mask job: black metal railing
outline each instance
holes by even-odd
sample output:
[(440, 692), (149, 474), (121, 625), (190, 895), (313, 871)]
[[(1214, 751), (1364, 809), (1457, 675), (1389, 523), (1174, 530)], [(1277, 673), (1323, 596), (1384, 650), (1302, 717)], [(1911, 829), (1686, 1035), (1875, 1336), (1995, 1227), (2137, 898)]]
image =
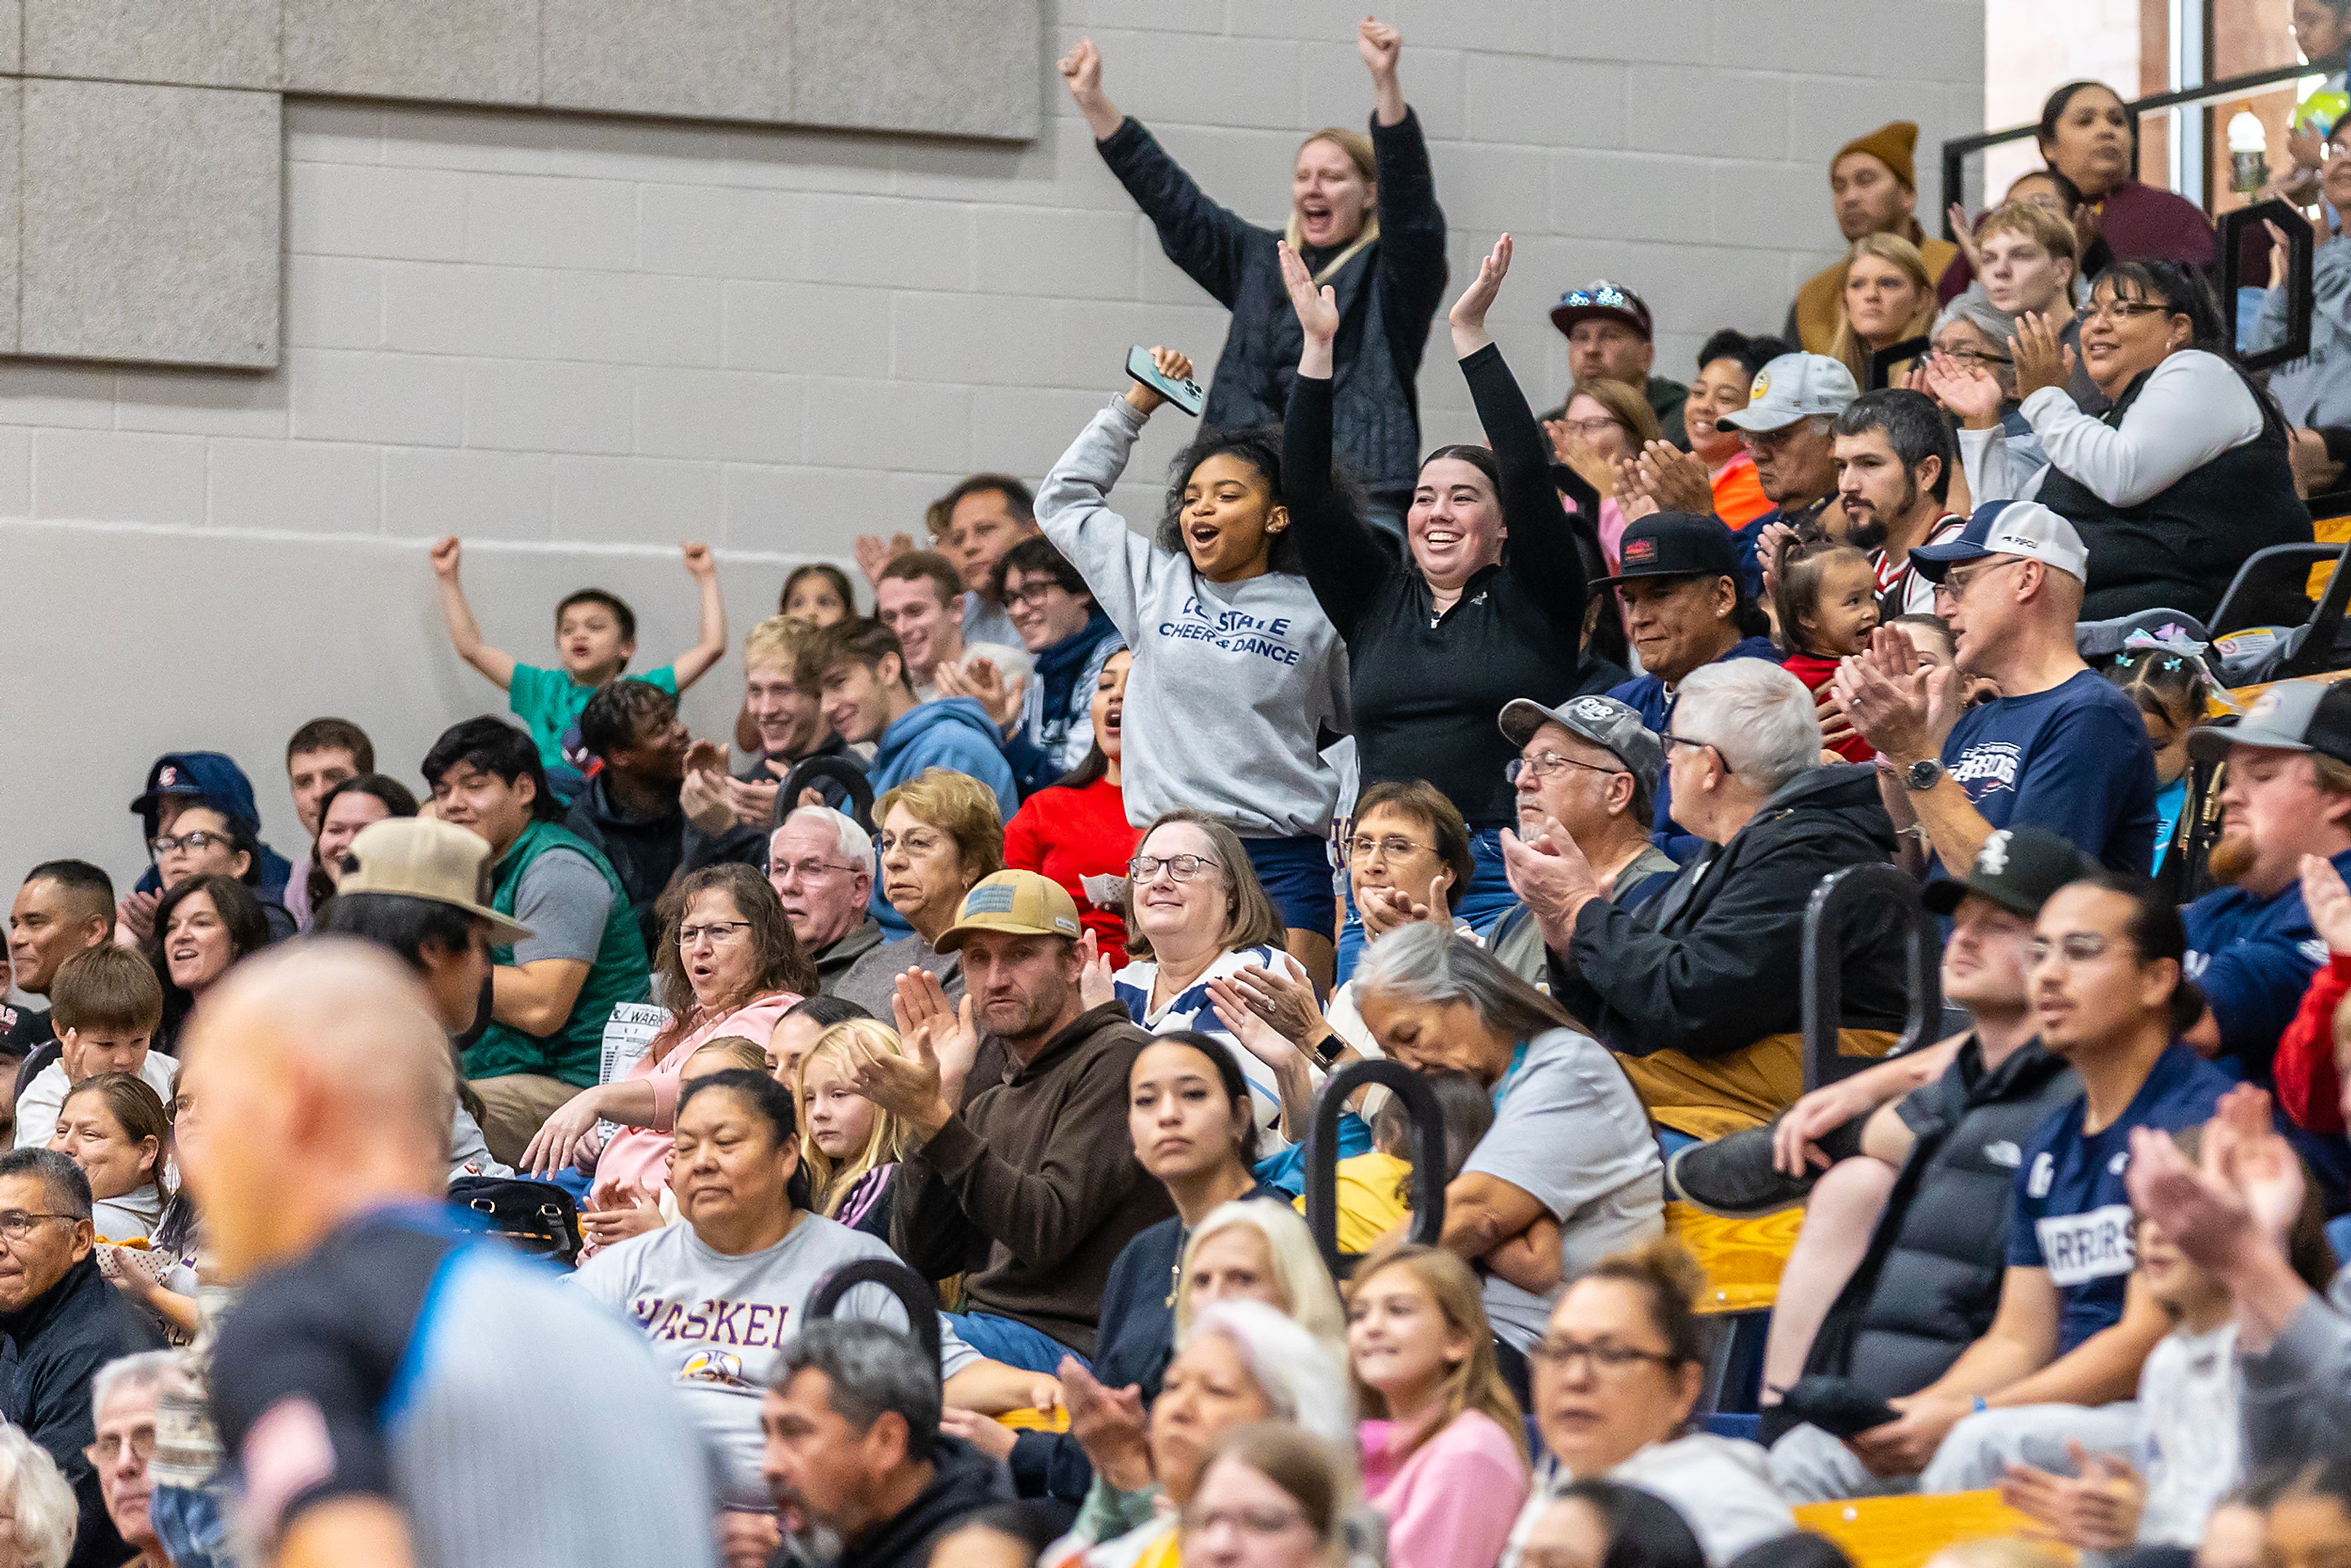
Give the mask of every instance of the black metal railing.
[(1839, 1045), (1844, 952), (1843, 932), (1847, 915), (1858, 905), (1881, 901), (1893, 904), (1905, 926), (1907, 1008), (1903, 1033), (1886, 1055), (1901, 1054), (1939, 1039), (1943, 1024), (1939, 974), (1941, 936), (1937, 921), (1925, 910), (1916, 879), (1887, 863), (1864, 863), (1824, 875), (1807, 904), (1802, 934), (1802, 1023), (1805, 1054), (1805, 1086), (1808, 1091), (1854, 1074), (1881, 1059), (1842, 1053)]
[(1447, 1151), (1442, 1114), (1425, 1080), (1398, 1061), (1366, 1059), (1348, 1064), (1329, 1076), (1318, 1098), (1305, 1153), (1306, 1218), (1320, 1253), (1335, 1278), (1343, 1280), (1351, 1273), (1353, 1259), (1340, 1251), (1337, 1229), (1336, 1173), (1339, 1119), (1347, 1101), (1357, 1089), (1375, 1083), (1402, 1097), (1415, 1132), (1411, 1240), (1433, 1247), (1442, 1232)]
[(904, 1264), (892, 1259), (867, 1258), (842, 1266), (827, 1276), (809, 1303), (806, 1315), (813, 1322), (829, 1319), (850, 1290), (867, 1284), (880, 1285), (894, 1294), (907, 1312), (914, 1338), (934, 1366), (939, 1364), (941, 1339), (937, 1299), (930, 1282)]

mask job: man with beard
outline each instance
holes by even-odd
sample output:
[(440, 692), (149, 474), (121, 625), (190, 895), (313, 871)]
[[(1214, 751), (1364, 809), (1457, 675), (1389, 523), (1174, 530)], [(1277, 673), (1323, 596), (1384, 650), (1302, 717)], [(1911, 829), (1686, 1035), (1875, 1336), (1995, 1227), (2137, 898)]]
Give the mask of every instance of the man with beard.
[(1792, 353), (1771, 361), (1753, 379), (1748, 407), (1718, 417), (1717, 427), (1740, 432), (1756, 465), (1758, 481), (1774, 508), (1735, 531), (1747, 593), (1759, 600), (1768, 599), (1761, 570), (1779, 536), (1766, 530), (1801, 528), (1813, 521), (1833, 522), (1823, 515), (1839, 490), (1834, 430), (1837, 420), (1860, 394), (1851, 373), (1840, 361), (1820, 354)]
[(1051, 1375), (1067, 1354), (1091, 1357), (1110, 1266), (1128, 1239), (1175, 1212), (1165, 1188), (1138, 1165), (1126, 1124), (1128, 1071), (1151, 1040), (1114, 1000), (1089, 1009), (1081, 998), (1080, 921), (1071, 895), (1040, 873), (1013, 870), (987, 876), (967, 894), (957, 922), (937, 939), (940, 952), (962, 952), (967, 995), (958, 1017), (935, 977), (913, 970), (897, 982), (904, 1054), (868, 1056), (857, 1068), (856, 1091), (906, 1124), (912, 1142), (895, 1177), (892, 1245), (925, 1278), (966, 1273), (965, 1312), (952, 1319), (957, 1333), (987, 1357)]
[[(2205, 1015), (2185, 1039), (2204, 1054), (2231, 1057), (2248, 1081), (2269, 1082), (2273, 1053), (2313, 974), (2327, 957), (2304, 902), (2300, 866), (2307, 854), (2330, 860), (2339, 873), (2351, 873), (2351, 686), (2290, 682), (2269, 689), (2236, 726), (2202, 727), (2189, 736), (2190, 756), (2200, 761), (2226, 761), (2221, 837), (2207, 859), (2212, 876), (2226, 884), (2182, 911), (2189, 945), (2185, 967), (2209, 1003)], [(2351, 1162), (2317, 1158), (2331, 1185), (2339, 1186)]]
[(1955, 715), (1930, 699), (1934, 673), (1919, 667), (1913, 644), (1897, 628), (1879, 627), (1865, 653), (1844, 662), (1829, 689), (1854, 726), (1880, 754), (1881, 788), (1898, 830), (1917, 824), (1941, 866), (1972, 865), (1993, 830), (2030, 824), (2055, 832), (2110, 869), (2145, 875), (2152, 862), (2157, 791), (2152, 748), (2137, 706), (2080, 658), (2074, 633), (2085, 591), (2088, 552), (2072, 524), (2040, 503), (2000, 501), (1982, 506), (1956, 538), (1911, 550), (1910, 561), (1936, 585), (1938, 608), (1948, 617), (1959, 670), (1995, 682), (2001, 696)]
[(1883, 621), (1906, 613), (1933, 613), (1935, 587), (1909, 564), (1910, 549), (1954, 537), (1968, 520), (1949, 511), (1946, 504), (1951, 476), (1958, 465), (1955, 437), (1938, 405), (1927, 394), (1904, 389), (1886, 389), (1864, 394), (1839, 416), (1834, 431), (1834, 452), (1846, 542), (1871, 552)]

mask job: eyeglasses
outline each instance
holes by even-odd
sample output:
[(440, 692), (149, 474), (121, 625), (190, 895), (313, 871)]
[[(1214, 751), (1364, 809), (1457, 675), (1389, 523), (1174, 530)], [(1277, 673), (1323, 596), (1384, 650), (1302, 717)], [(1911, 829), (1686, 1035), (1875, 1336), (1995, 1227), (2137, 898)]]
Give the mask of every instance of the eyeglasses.
[(781, 881), (816, 881), (831, 873), (852, 873), (861, 868), (844, 863), (809, 860), (769, 867), (771, 878)]
[(1311, 1528), (1301, 1511), (1295, 1508), (1238, 1508), (1226, 1510), (1186, 1510), (1179, 1515), (1182, 1529), (1186, 1534), (1202, 1535), (1224, 1526), (1231, 1526), (1244, 1535), (1260, 1538), (1274, 1538), (1294, 1529)]
[(1991, 565), (1967, 571), (1947, 571), (1942, 581), (1934, 584), (1934, 596), (1938, 601), (1947, 599), (1955, 603), (1961, 601), (1974, 584), (1999, 570), (2022, 564), (2029, 558), (2014, 557)]
[(1979, 349), (1963, 347), (1940, 351), (1952, 359), (1986, 365), (2010, 365), (2013, 363), (2012, 356)]
[(1194, 854), (1180, 854), (1170, 857), (1138, 855), (1132, 860), (1128, 868), (1132, 881), (1138, 885), (1153, 882), (1163, 870), (1176, 883), (1188, 883), (1199, 875), (1203, 869), (1216, 867), (1218, 863), (1209, 857)]
[(1612, 417), (1603, 416), (1580, 420), (1562, 419), (1557, 422), (1570, 432), (1587, 440), (1612, 429), (1623, 429), (1621, 423)]
[(752, 926), (749, 921), (715, 922), (703, 925), (679, 927), (678, 935), (680, 948), (692, 948), (706, 938), (716, 944), (731, 940), (737, 933), (747, 931)]
[(877, 846), (884, 855), (895, 850), (903, 850), (911, 856), (926, 856), (940, 851), (946, 843), (945, 837), (936, 833), (910, 831), (903, 834), (892, 834), (885, 831), (876, 837)]
[(2158, 303), (2110, 300), (2103, 305), (2093, 303), (2084, 308), (2081, 314), (2085, 325), (2105, 321), (2120, 321), (2145, 316), (2162, 314), (2179, 314), (2167, 305)]
[(1034, 609), (1041, 609), (1056, 591), (1062, 591), (1062, 585), (1050, 578), (1040, 580), (1031, 580), (1019, 588), (1006, 587), (1005, 597), (1008, 604), (1018, 603)]
[(1553, 1333), (1538, 1342), (1530, 1352), (1531, 1360), (1566, 1373), (1574, 1362), (1583, 1361), (1600, 1375), (1623, 1375), (1637, 1365), (1646, 1363), (1668, 1367), (1678, 1364), (1678, 1358), (1669, 1354), (1648, 1351), (1607, 1341), (1586, 1342)]
[(1726, 774), (1735, 773), (1718, 746), (1712, 743), (1668, 732), (1660, 737), (1667, 747), (1682, 747), (1696, 750), (1713, 749)]
[(229, 834), (205, 830), (193, 830), (183, 835), (163, 835), (149, 840), (149, 847), (153, 857), (181, 850), (199, 852), (214, 846), (234, 848), (234, 840)]
[(1590, 764), (1546, 751), (1529, 758), (1514, 758), (1506, 764), (1504, 771), (1507, 781), (1516, 786), (1523, 777), (1531, 774), (1538, 781), (1555, 776), (1563, 768), (1575, 768), (1600, 774), (1614, 776), (1627, 770)]
[(2028, 965), (2037, 965), (2053, 958), (2067, 966), (2094, 961), (2105, 955), (2116, 946), (2113, 940), (2098, 933), (2078, 932), (2069, 934), (2053, 943), (2037, 937), (2028, 944), (2026, 954)]
[(1402, 859), (1416, 853), (1435, 852), (1429, 847), (1400, 836), (1375, 838), (1359, 836), (1349, 840), (1347, 846), (1352, 860), (1360, 861), (1368, 860), (1376, 852), (1392, 861)]
[(142, 1464), (151, 1460), (157, 1448), (157, 1429), (152, 1424), (134, 1427), (127, 1437), (119, 1434), (103, 1434), (84, 1449), (85, 1458), (94, 1466), (106, 1469), (116, 1463), (126, 1446), (136, 1459)]
[(0, 1212), (0, 1237), (11, 1241), (23, 1241), (32, 1235), (38, 1222), (58, 1220), (74, 1223), (78, 1218), (72, 1216), (11, 1209)]

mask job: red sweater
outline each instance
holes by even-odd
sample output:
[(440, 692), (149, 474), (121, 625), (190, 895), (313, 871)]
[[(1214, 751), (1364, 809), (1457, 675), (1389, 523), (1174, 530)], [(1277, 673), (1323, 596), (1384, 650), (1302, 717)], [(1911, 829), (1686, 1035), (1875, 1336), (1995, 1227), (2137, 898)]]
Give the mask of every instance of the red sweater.
[(2295, 1017), (2279, 1039), (2273, 1063), (2273, 1078), (2279, 1104), (2294, 1123), (2314, 1134), (2326, 1135), (2345, 1131), (2341, 1090), (2334, 1051), (2334, 1014), (2351, 988), (2351, 955), (2336, 954), (2312, 978)]
[(1004, 852), (1007, 868), (1035, 871), (1060, 883), (1076, 903), (1083, 925), (1095, 933), (1099, 949), (1112, 957), (1113, 968), (1126, 964), (1126, 930), (1123, 911), (1097, 909), (1087, 900), (1080, 878), (1088, 875), (1124, 875), (1142, 833), (1127, 821), (1121, 788), (1104, 779), (1079, 789), (1051, 786), (1031, 796), (1006, 826)]
[[(1794, 653), (1782, 661), (1782, 667), (1795, 676), (1816, 696), (1834, 676), (1839, 665), (1840, 660)], [(1876, 755), (1873, 747), (1857, 735), (1832, 749), (1850, 762), (1872, 761)]]

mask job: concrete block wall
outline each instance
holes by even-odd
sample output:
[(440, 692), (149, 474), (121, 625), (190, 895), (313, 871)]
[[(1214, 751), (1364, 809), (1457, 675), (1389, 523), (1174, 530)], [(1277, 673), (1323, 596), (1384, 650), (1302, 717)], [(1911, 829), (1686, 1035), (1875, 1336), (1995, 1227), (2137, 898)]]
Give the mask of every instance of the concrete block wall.
[[(235, 753), (256, 776), (273, 842), (299, 848), (278, 765), (285, 736), (302, 719), (340, 712), (371, 729), (387, 768), (407, 776), (439, 727), (501, 700), (446, 651), (423, 547), (443, 531), (468, 537), (467, 575), (486, 634), (528, 660), (548, 655), (553, 600), (592, 580), (632, 599), (648, 664), (691, 641), (693, 600), (675, 540), (717, 545), (737, 634), (769, 610), (790, 561), (844, 558), (856, 533), (919, 528), (923, 503), (977, 466), (1039, 476), (1120, 381), (1128, 345), (1172, 341), (1213, 365), (1226, 329), (1224, 312), (1167, 263), (1068, 106), (1048, 57), (1088, 31), (1106, 50), (1107, 85), (1222, 202), (1269, 225), (1287, 212), (1289, 159), (1304, 131), (1364, 120), (1370, 89), (1351, 41), (1361, 7), (1325, 0), (1061, 0), (1030, 72), (1044, 129), (1030, 145), (301, 99), (286, 106), (285, 364), (266, 375), (0, 364), (0, 580), (9, 583), (7, 746), (0, 758), (0, 880), (44, 855), (86, 852), (126, 875), (141, 863), (127, 803), (157, 751), (206, 746)], [(1405, 0), (1404, 81), (1430, 133), (1457, 285), (1506, 225), (1520, 250), (1493, 324), (1538, 406), (1564, 386), (1564, 346), (1544, 315), (1561, 289), (1605, 275), (1644, 290), (1659, 317), (1659, 368), (1679, 377), (1708, 329), (1775, 328), (1795, 285), (1834, 255), (1824, 164), (1840, 141), (1898, 115), (1920, 121), (1922, 165), (1939, 139), (1981, 126), (1983, 0)], [(1440, 319), (1420, 381), (1426, 443), (1478, 438)], [(1156, 517), (1157, 483), (1187, 421), (1155, 421), (1119, 497), (1132, 518)], [(740, 697), (730, 663), (689, 698), (697, 730), (718, 733)], [(885, 56), (842, 65), (886, 88)]]

